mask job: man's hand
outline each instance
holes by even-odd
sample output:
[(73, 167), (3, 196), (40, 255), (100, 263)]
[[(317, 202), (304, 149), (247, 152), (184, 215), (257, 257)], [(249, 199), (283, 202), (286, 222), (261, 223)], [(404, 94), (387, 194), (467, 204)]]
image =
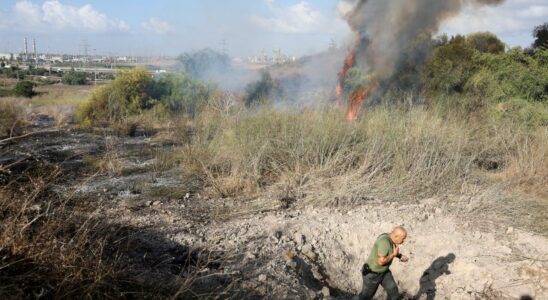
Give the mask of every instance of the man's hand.
[(395, 244), (394, 243), (394, 248), (393, 250), (392, 257), (397, 257), (399, 253), (399, 245)]
[(405, 263), (409, 261), (409, 258), (407, 257), (408, 256), (402, 255), (400, 259), (400, 261)]

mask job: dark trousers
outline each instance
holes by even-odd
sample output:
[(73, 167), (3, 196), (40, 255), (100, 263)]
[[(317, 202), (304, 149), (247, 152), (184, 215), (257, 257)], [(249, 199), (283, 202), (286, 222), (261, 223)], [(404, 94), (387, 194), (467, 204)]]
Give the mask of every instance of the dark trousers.
[(392, 300), (396, 300), (399, 298), (399, 294), (397, 285), (390, 271), (388, 271), (384, 273), (369, 273), (363, 277), (363, 287), (361, 292), (359, 295), (359, 300), (368, 300), (372, 299), (375, 294), (380, 284), (384, 288), (388, 295), (387, 299)]

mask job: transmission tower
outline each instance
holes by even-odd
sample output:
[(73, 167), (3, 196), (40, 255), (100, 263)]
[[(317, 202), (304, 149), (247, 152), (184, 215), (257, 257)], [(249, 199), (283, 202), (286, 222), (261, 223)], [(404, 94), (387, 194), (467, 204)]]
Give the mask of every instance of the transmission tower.
[(220, 43), (220, 50), (223, 55), (228, 55), (228, 44), (226, 40), (224, 38)]

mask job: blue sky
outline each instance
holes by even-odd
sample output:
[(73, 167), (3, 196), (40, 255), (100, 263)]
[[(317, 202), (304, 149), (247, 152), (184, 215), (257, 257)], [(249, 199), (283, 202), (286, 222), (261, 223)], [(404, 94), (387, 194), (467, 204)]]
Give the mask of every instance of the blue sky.
[[(172, 0), (96, 0), (0, 0), (0, 52), (22, 50), (24, 37), (36, 38), (40, 51), (75, 53), (82, 52), (82, 40), (87, 40), (91, 48), (102, 54), (174, 55), (186, 51), (207, 47), (219, 49), (222, 40), (226, 40), (229, 53), (233, 56), (245, 56), (259, 53), (264, 48), (267, 52), (279, 47), (289, 54), (297, 56), (321, 51), (327, 48), (332, 38), (339, 45), (351, 41), (350, 31), (337, 10), (339, 0)], [(496, 33), (511, 46), (527, 46), (532, 42), (531, 31), (534, 26), (548, 21), (548, 0), (507, 0), (502, 6), (477, 9), (467, 8), (460, 15), (445, 22), (440, 30), (453, 34), (488, 30)]]

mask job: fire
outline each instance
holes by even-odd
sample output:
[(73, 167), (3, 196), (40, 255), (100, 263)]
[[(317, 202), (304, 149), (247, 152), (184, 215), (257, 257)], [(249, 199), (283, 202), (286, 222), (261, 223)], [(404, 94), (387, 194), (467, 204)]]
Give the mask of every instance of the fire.
[(345, 58), (343, 66), (341, 70), (338, 75), (339, 78), (338, 83), (336, 90), (337, 94), (337, 107), (341, 107), (344, 80), (346, 79), (349, 69), (353, 67), (355, 63), (355, 59), (360, 42), (358, 38), (355, 45), (352, 49), (347, 57)]
[[(376, 87), (378, 83), (373, 78), (367, 86), (360, 85), (353, 91), (351, 93), (348, 98), (347, 119), (350, 121), (357, 119), (362, 107), (363, 101), (368, 98)], [(361, 39), (358, 37), (354, 46), (350, 51), (344, 61), (343, 67), (339, 73), (339, 77), (338, 84), (336, 88), (337, 98), (336, 106), (341, 107), (343, 95), (343, 86), (348, 74), (348, 71), (355, 66), (357, 53), (361, 45)]]
[(368, 98), (376, 87), (377, 83), (375, 79), (373, 79), (368, 86), (361, 85), (354, 90), (351, 94), (349, 98), (348, 108), (347, 113), (347, 120), (351, 121), (356, 120), (362, 108), (363, 101)]

